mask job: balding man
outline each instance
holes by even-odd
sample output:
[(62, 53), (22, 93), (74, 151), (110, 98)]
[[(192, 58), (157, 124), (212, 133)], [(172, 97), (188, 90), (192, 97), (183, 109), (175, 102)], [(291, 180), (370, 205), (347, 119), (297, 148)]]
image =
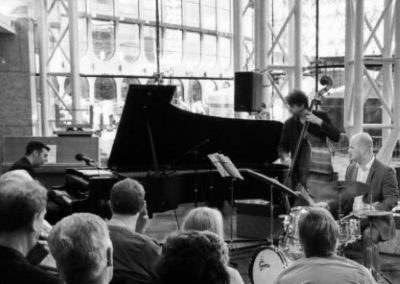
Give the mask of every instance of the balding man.
[[(397, 179), (394, 170), (390, 167), (385, 165), (374, 157), (373, 150), (373, 141), (369, 134), (365, 133), (360, 133), (353, 136), (350, 142), (349, 155), (351, 162), (347, 169), (345, 179), (349, 181), (356, 181), (368, 184), (370, 187), (370, 192), (362, 196), (355, 197), (353, 201), (348, 205), (348, 210), (354, 212), (372, 209), (370, 210), (390, 211), (396, 205), (399, 196)], [(363, 237), (363, 248), (365, 264), (367, 266), (373, 265), (379, 271), (379, 252), (377, 244), (380, 241), (384, 241), (394, 237), (395, 230), (393, 217), (385, 217), (374, 218), (372, 229), (369, 227), (368, 222), (362, 223)], [(373, 255), (372, 264), (369, 256), (372, 249)]]

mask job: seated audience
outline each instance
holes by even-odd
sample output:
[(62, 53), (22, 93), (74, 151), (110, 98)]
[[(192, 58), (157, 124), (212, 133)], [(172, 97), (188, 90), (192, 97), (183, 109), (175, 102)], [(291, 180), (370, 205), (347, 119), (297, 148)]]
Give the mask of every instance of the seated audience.
[(157, 271), (160, 284), (225, 284), (229, 283), (229, 275), (221, 248), (221, 243), (219, 237), (213, 233), (209, 232), (189, 231), (184, 232), (176, 232), (169, 236), (163, 246), (161, 258), (157, 264)]
[[(190, 211), (186, 217), (183, 223), (183, 229), (186, 230), (209, 231), (214, 233), (218, 235), (224, 241), (223, 220), (222, 214), (218, 210), (207, 207), (200, 207)], [(226, 264), (229, 272), (231, 281), (229, 282), (232, 284), (240, 284), (244, 283), (242, 278), (237, 270), (228, 266), (229, 262), (229, 258), (227, 253)]]
[(21, 284), (28, 283), (32, 284), (37, 283), (59, 283), (58, 279), (37, 267), (30, 264), (26, 258), (28, 254), (37, 243), (40, 235), (43, 229), (44, 217), (46, 211), (47, 191), (37, 182), (3, 178), (0, 184), (0, 283), (5, 284), (17, 283)]
[(54, 257), (58, 268), (62, 277), (66, 284), (108, 284), (112, 278), (112, 245), (109, 236), (107, 225), (99, 216), (87, 213), (77, 213), (64, 218), (54, 226), (49, 236), (49, 246), (51, 253)]
[(113, 244), (114, 252), (113, 258), (114, 260), (114, 277), (112, 283), (141, 284), (154, 283), (156, 279), (155, 266), (160, 254), (160, 246), (154, 241), (141, 233), (148, 218), (145, 201), (145, 192), (141, 184), (134, 180), (130, 179), (126, 179), (115, 184), (112, 189), (110, 199), (111, 205), (112, 217), (108, 224), (111, 239)]
[(276, 284), (316, 283), (333, 284), (333, 283), (350, 284), (363, 284), (376, 283), (371, 274), (365, 267), (351, 260), (336, 255), (336, 250), (338, 242), (339, 231), (339, 227), (335, 220), (327, 210), (320, 208), (311, 208), (309, 212), (300, 217), (299, 224), (299, 237), (305, 256), (305, 258), (295, 262), (280, 274), (275, 281)]

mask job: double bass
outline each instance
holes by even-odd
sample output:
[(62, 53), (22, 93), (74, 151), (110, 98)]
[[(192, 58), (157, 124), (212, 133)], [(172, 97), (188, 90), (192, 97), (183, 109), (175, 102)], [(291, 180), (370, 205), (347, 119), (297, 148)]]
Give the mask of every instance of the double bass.
[[(313, 189), (317, 188), (333, 180), (334, 176), (332, 166), (332, 161), (331, 152), (327, 145), (326, 141), (321, 141), (321, 139), (308, 133), (309, 122), (305, 120), (297, 142), (285, 182), (288, 187), (299, 190), (302, 197), (309, 205), (313, 205), (312, 193)], [(308, 111), (310, 113), (314, 110), (318, 110), (322, 99), (332, 86), (332, 79), (327, 76), (323, 76), (320, 81), (324, 88), (317, 92), (311, 103), (310, 107)]]

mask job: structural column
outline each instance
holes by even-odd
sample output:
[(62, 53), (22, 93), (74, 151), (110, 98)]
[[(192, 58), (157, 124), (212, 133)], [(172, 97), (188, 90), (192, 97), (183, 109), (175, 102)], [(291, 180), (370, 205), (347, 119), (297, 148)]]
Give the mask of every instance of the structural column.
[(244, 9), (243, 0), (233, 0), (233, 49), (234, 67), (234, 71), (242, 71), (244, 64), (244, 50), (243, 41), (244, 37), (243, 26), (243, 16), (242, 14)]
[(354, 72), (353, 107), (353, 111), (354, 123), (352, 131), (351, 130), (352, 134), (360, 132), (363, 130), (363, 111), (364, 95), (363, 84), (364, 64), (363, 60), (364, 50), (364, 0), (357, 0), (355, 8), (355, 33), (354, 37), (355, 41), (354, 50)]
[(80, 102), (81, 98), (81, 90), (79, 72), (79, 47), (78, 24), (78, 13), (77, 0), (68, 0), (69, 28), (70, 56), (71, 76), (71, 80), (72, 108), (73, 117), (74, 123), (80, 123), (80, 114), (81, 106)]
[(353, 0), (347, 0), (346, 3), (346, 18), (345, 29), (346, 27), (345, 36), (345, 55), (344, 59), (345, 75), (344, 105), (344, 127), (346, 131), (350, 136), (351, 130), (354, 123), (353, 121), (352, 110), (353, 94), (354, 96), (353, 87), (354, 65), (354, 4)]
[[(265, 70), (269, 67), (270, 61), (270, 57), (268, 56), (268, 52), (270, 48), (270, 34), (268, 26), (270, 21), (270, 0), (256, 0), (254, 9), (255, 17), (254, 25), (255, 35), (255, 69), (260, 71)], [(270, 102), (271, 88), (266, 86), (270, 83), (267, 77), (264, 73), (263, 80), (263, 84), (261, 96), (261, 102), (266, 103), (264, 104), (270, 109)]]
[(48, 65), (47, 61), (48, 57), (48, 42), (47, 15), (47, 0), (39, 0), (38, 3), (38, 19), (39, 41), (40, 41), (39, 48), (40, 79), (41, 103), (41, 136), (50, 136), (49, 121), (49, 110), (50, 106), (49, 97), (48, 82), (47, 84), (48, 76)]
[[(384, 41), (383, 52), (382, 57), (386, 59), (392, 57), (392, 52), (393, 32), (392, 27), (394, 19), (393, 18), (393, 0), (385, 0), (385, 8), (388, 4), (389, 6), (386, 11), (386, 14), (384, 18)], [(388, 105), (391, 106), (392, 104), (393, 90), (393, 73), (392, 62), (388, 62), (384, 61), (382, 68), (382, 72), (383, 80), (382, 91), (383, 97)], [(382, 113), (382, 125), (391, 125), (391, 116), (387, 111), (383, 110)], [(382, 129), (382, 144), (385, 144), (386, 140), (391, 132), (387, 129)]]

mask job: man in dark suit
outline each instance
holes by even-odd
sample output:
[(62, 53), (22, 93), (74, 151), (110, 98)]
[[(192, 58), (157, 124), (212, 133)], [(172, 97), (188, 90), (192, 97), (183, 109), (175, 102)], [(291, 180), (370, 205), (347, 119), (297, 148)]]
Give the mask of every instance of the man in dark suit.
[(40, 167), (47, 162), (48, 157), (48, 153), (51, 149), (43, 143), (38, 141), (30, 141), (26, 147), (25, 156), (16, 162), (10, 167), (9, 171), (16, 170), (26, 170), (32, 177), (34, 174), (34, 168)]
[(46, 206), (47, 194), (45, 189), (36, 181), (26, 181), (14, 179), (5, 179), (0, 182), (0, 283), (5, 284), (12, 284), (16, 283), (23, 284), (54, 284), (59, 283), (59, 280), (38, 267), (30, 264), (26, 258), (28, 254), (37, 243), (43, 227), (44, 216), (46, 212)]
[[(284, 124), (279, 149), (280, 157), (284, 164), (290, 165), (301, 133), (303, 127), (306, 122), (309, 122), (308, 135), (313, 137), (308, 137), (307, 140), (313, 139), (319, 147), (325, 147), (328, 151), (326, 140), (328, 138), (335, 142), (340, 140), (340, 131), (332, 125), (331, 121), (326, 113), (321, 111), (311, 111), (309, 108), (308, 99), (304, 92), (299, 90), (294, 90), (286, 98), (292, 117), (287, 120)], [(307, 181), (303, 180), (299, 172), (300, 165), (304, 168), (304, 161), (297, 160), (291, 181), (294, 188), (300, 182), (305, 188)], [(330, 175), (333, 176), (333, 170), (331, 166)]]
[[(390, 211), (397, 203), (399, 195), (397, 178), (393, 169), (376, 159), (373, 154), (373, 141), (369, 134), (365, 133), (360, 133), (353, 136), (350, 142), (349, 155), (351, 162), (347, 169), (345, 179), (349, 181), (356, 181), (365, 183), (370, 186), (370, 193), (356, 197), (347, 204), (347, 211), (360, 212), (358, 211), (369, 210)], [(395, 229), (393, 216), (385, 216), (381, 217), (374, 217), (371, 228), (366, 220), (362, 222), (362, 231), (363, 249), (365, 264), (368, 268), (372, 264), (379, 272), (379, 249), (377, 243), (380, 241), (385, 241), (394, 237)], [(373, 259), (369, 257), (372, 249)]]

